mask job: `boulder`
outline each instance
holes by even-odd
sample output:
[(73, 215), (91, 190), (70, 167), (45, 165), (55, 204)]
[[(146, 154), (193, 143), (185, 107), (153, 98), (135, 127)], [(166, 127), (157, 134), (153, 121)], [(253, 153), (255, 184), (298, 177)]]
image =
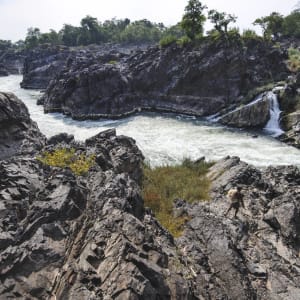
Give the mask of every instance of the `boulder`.
[(226, 114), (219, 119), (219, 122), (222, 124), (240, 128), (263, 128), (267, 123), (270, 117), (270, 102), (266, 95), (260, 100), (238, 108), (233, 111)]

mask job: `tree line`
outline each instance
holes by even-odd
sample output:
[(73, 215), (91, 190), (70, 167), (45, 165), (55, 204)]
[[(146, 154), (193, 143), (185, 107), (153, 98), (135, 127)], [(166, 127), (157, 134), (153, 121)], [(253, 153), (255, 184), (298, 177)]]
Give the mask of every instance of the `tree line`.
[[(177, 41), (182, 44), (203, 39), (204, 33), (204, 25), (207, 19), (212, 23), (214, 27), (211, 31), (207, 32), (206, 36), (212, 38), (223, 38), (227, 39), (231, 36), (236, 36), (240, 35), (238, 28), (230, 27), (238, 19), (234, 15), (208, 8), (198, 0), (189, 0), (186, 7), (181, 21), (177, 24), (173, 26), (167, 27), (162, 23), (154, 23), (146, 19), (131, 22), (129, 19), (117, 19), (115, 18), (101, 22), (96, 18), (91, 16), (87, 16), (82, 19), (79, 26), (75, 26), (68, 24), (64, 24), (61, 30), (57, 31), (52, 29), (48, 32), (42, 33), (39, 28), (29, 28), (25, 40), (21, 40), (15, 43), (4, 40), (0, 40), (0, 51), (7, 49), (30, 49), (43, 44), (74, 46), (83, 46), (91, 44), (99, 44), (111, 42), (116, 43), (156, 43), (160, 41), (161, 47)], [(261, 17), (256, 19), (253, 24), (261, 27), (264, 40), (278, 40), (282, 38), (300, 38), (300, 5), (288, 15), (284, 16), (276, 12), (272, 12), (270, 15)], [(260, 38), (255, 31), (248, 29), (241, 34), (244, 39), (253, 39)]]

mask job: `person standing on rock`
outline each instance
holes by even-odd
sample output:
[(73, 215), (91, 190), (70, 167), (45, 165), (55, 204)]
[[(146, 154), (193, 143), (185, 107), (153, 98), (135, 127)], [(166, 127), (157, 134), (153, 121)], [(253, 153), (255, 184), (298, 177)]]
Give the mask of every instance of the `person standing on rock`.
[(225, 214), (226, 217), (227, 215), (231, 209), (235, 209), (235, 212), (234, 217), (236, 218), (238, 212), (241, 205), (242, 205), (243, 208), (245, 208), (243, 198), (244, 197), (241, 191), (241, 187), (238, 186), (238, 187), (229, 190), (227, 194), (227, 197), (230, 201), (230, 205), (228, 209)]

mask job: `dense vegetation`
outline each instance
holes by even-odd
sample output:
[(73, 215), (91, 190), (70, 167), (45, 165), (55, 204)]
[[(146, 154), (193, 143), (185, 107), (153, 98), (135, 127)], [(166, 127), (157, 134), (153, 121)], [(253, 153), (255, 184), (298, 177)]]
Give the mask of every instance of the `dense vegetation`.
[(151, 208), (162, 225), (169, 230), (174, 237), (180, 236), (183, 230), (183, 226), (188, 219), (187, 215), (183, 214), (178, 216), (173, 216), (173, 201), (176, 199), (183, 199), (191, 203), (197, 201), (209, 200), (209, 194), (210, 183), (206, 176), (208, 169), (212, 164), (203, 161), (197, 162), (193, 162), (187, 159), (183, 161), (181, 165), (169, 166), (165, 166), (154, 168), (148, 166), (144, 166), (143, 192), (143, 196), (146, 206)]
[(43, 164), (55, 167), (64, 168), (70, 168), (72, 172), (76, 175), (85, 175), (94, 164), (95, 162), (95, 157), (92, 155), (88, 156), (83, 153), (77, 154), (74, 148), (69, 149), (65, 148), (59, 148), (51, 152), (43, 152), (37, 159), (43, 163)]
[[(160, 45), (163, 47), (173, 43), (184, 45), (188, 43), (202, 40), (204, 35), (204, 24), (207, 19), (214, 25), (214, 29), (206, 33), (206, 37), (215, 40), (221, 38), (229, 40), (233, 37), (240, 42), (246, 43), (252, 40), (261, 38), (252, 30), (245, 30), (241, 35), (238, 28), (231, 28), (230, 25), (234, 23), (237, 18), (233, 15), (213, 9), (208, 10), (207, 6), (203, 4), (198, 0), (189, 0), (186, 7), (181, 21), (177, 24), (173, 26), (167, 27), (162, 23), (154, 23), (146, 19), (135, 21), (131, 21), (127, 18), (123, 19), (113, 19), (102, 22), (91, 16), (87, 16), (82, 19), (79, 26), (74, 26), (66, 23), (57, 33), (54, 29), (42, 34), (39, 28), (29, 28), (25, 40), (14, 43), (4, 40), (0, 40), (0, 51), (8, 49), (30, 49), (43, 44), (74, 46), (82, 46), (92, 44), (100, 44), (109, 42), (120, 43), (156, 43), (160, 41)], [(300, 5), (288, 15), (284, 16), (276, 12), (272, 12), (270, 15), (261, 17), (256, 19), (253, 24), (261, 27), (264, 39), (268, 41), (274, 41), (284, 38), (300, 38)]]

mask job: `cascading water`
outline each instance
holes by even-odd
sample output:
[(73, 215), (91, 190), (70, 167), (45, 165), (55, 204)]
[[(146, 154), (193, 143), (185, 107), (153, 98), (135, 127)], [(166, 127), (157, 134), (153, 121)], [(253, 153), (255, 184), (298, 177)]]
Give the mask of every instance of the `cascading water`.
[(36, 100), (41, 94), (37, 91), (21, 89), (19, 83), (23, 77), (19, 75), (12, 75), (8, 77), (0, 77), (0, 91), (6, 91), (13, 92), (24, 101), (30, 112), (32, 119), (37, 122), (40, 129), (47, 137), (63, 132), (75, 135), (76, 139), (83, 140), (109, 128), (117, 128), (117, 133), (133, 137), (145, 156), (152, 166), (171, 164), (175, 164), (188, 157), (194, 159), (204, 156), (209, 160), (217, 160), (227, 155), (238, 156), (243, 160), (256, 166), (283, 165), (293, 164), (300, 167), (300, 153), (298, 149), (286, 145), (268, 136), (257, 134), (257, 138), (252, 138), (253, 134), (237, 129), (230, 129), (217, 124), (197, 119), (171, 115), (143, 114), (134, 116), (120, 120), (77, 121), (58, 113), (44, 114), (42, 106), (36, 106)]
[(267, 97), (270, 103), (270, 118), (264, 129), (266, 132), (274, 137), (276, 137), (280, 135), (285, 132), (280, 128), (280, 123), (279, 123), (281, 111), (279, 107), (279, 104), (277, 95), (272, 91), (273, 92), (268, 92)]

